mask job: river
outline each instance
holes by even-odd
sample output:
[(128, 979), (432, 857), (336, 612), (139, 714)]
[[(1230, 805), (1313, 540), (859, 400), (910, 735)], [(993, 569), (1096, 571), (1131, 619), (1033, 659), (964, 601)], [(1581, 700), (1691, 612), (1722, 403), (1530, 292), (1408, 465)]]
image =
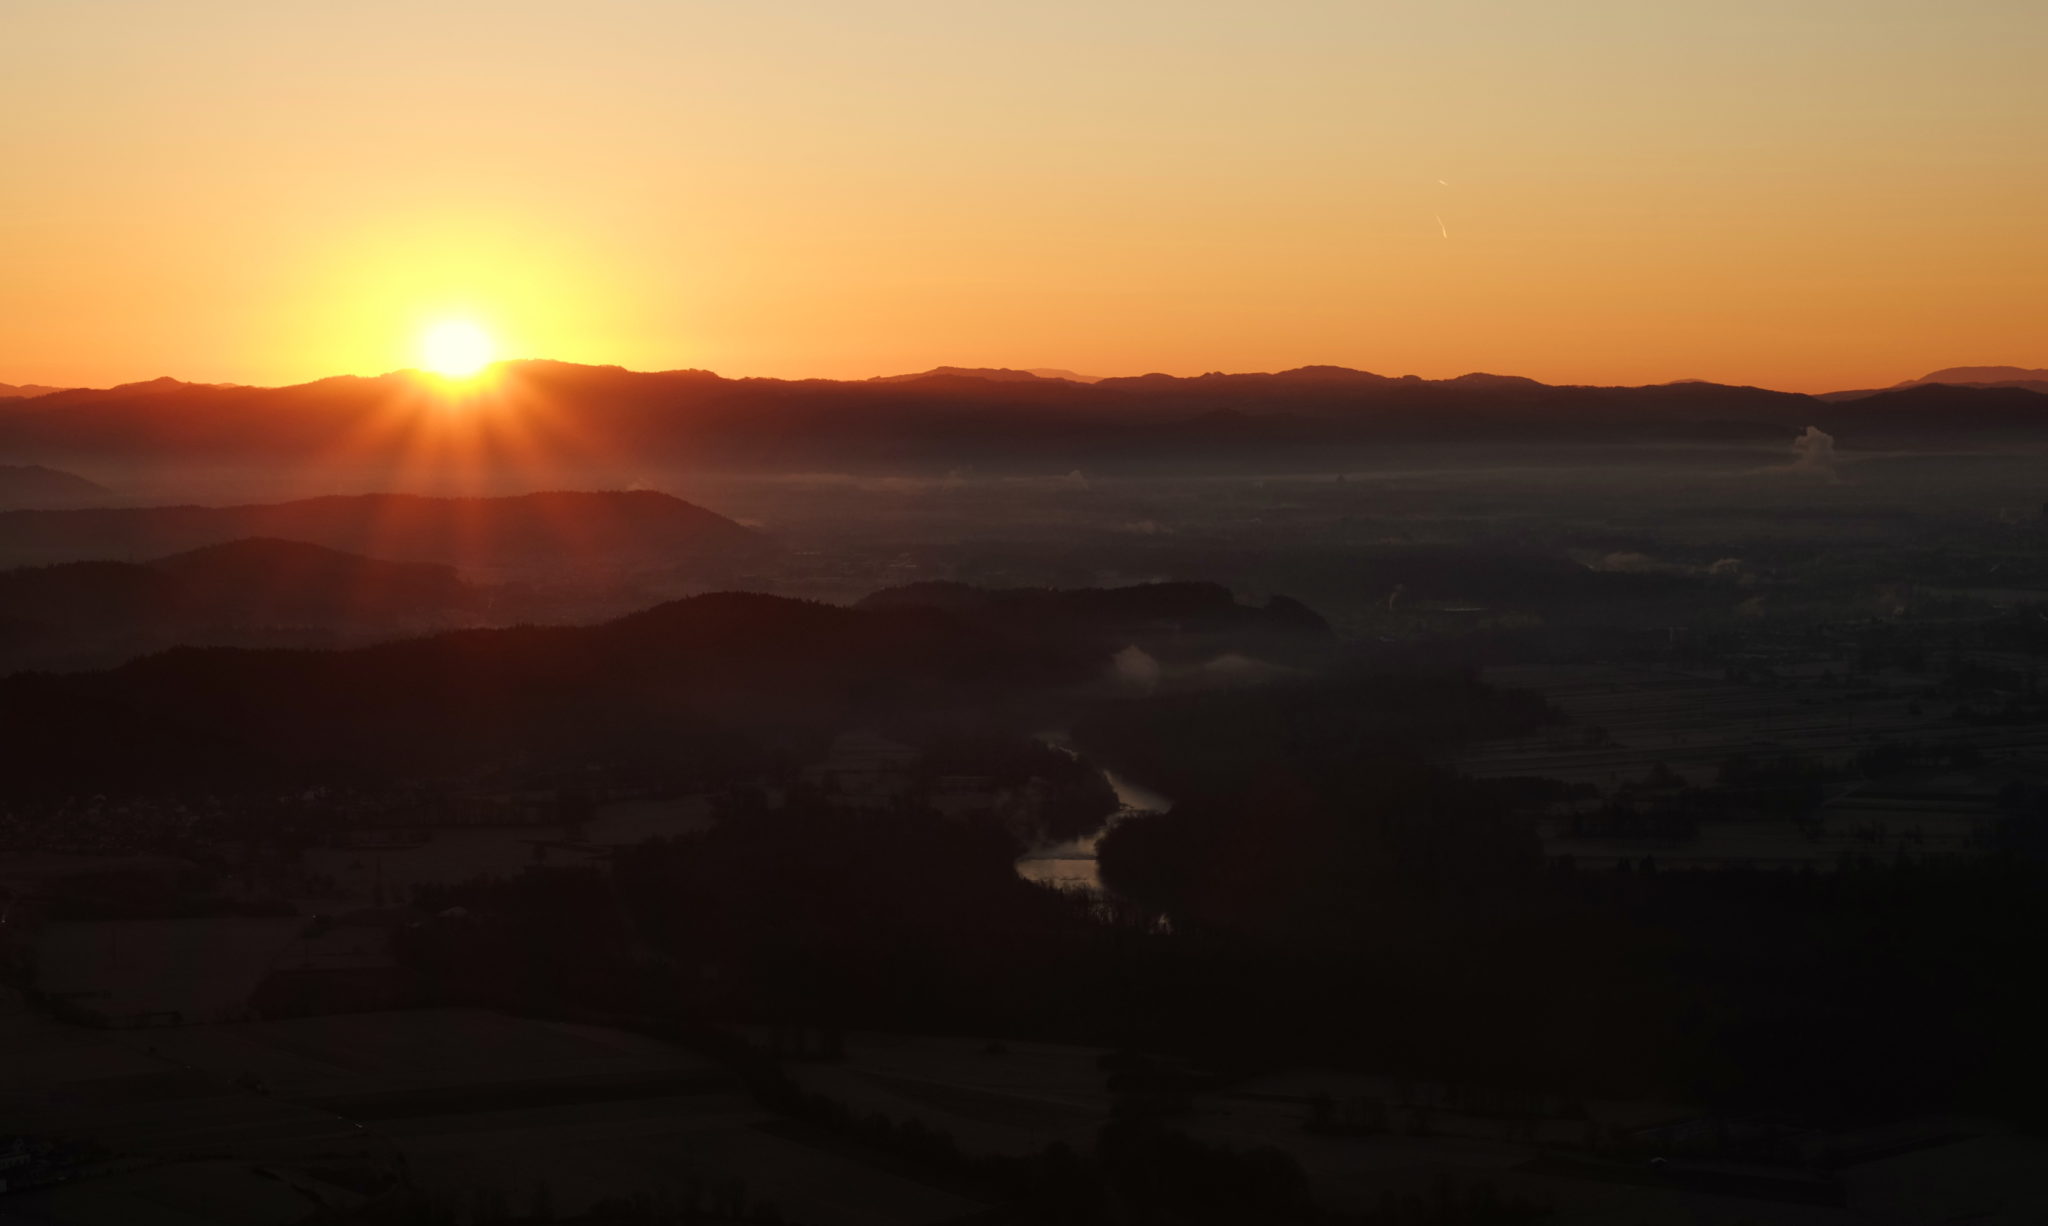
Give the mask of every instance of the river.
[[(1171, 800), (1122, 778), (1114, 772), (1106, 769), (1101, 773), (1118, 798), (1119, 808), (1107, 821), (1101, 831), (1083, 838), (1034, 848), (1016, 861), (1017, 873), (1027, 880), (1060, 888), (1103, 893), (1096, 857), (1097, 847), (1102, 837), (1120, 821), (1136, 813), (1165, 811), (1171, 808)], [(1065, 752), (1074, 752), (1061, 736), (1048, 735), (1040, 739)]]

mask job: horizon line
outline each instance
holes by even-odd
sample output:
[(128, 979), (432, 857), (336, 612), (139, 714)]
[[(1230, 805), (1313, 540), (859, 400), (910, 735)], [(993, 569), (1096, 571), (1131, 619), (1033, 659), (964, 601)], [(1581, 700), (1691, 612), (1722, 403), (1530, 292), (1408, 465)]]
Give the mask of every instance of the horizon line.
[[(478, 374), (457, 379), (415, 367), (401, 367), (373, 374), (345, 372), (294, 382), (266, 384), (194, 380), (166, 374), (102, 386), (0, 381), (0, 386), (48, 388), (31, 397), (0, 397), (33, 400), (68, 392), (104, 392), (169, 383), (187, 387), (232, 390), (283, 391), (343, 379), (370, 381), (403, 377), (465, 384), (486, 378), (488, 372), (524, 365), (552, 365), (653, 377), (688, 374), (708, 376), (728, 382), (821, 383), (859, 384), (911, 380), (923, 377), (981, 378), (986, 382), (1062, 382), (1084, 387), (1107, 381), (1160, 378), (1194, 380), (1212, 377), (1259, 377), (1318, 370), (1364, 375), (1392, 382), (1448, 383), (1475, 377), (1522, 379), (1551, 388), (1639, 388), (1697, 384), (1781, 392), (1788, 395), (1825, 396), (1850, 391), (1885, 391), (1928, 381), (1929, 374), (1883, 384), (1818, 392), (1789, 391), (1754, 383), (1730, 383), (1694, 377), (1681, 377), (1646, 383), (1548, 382), (1523, 376), (1476, 369), (1435, 379), (1413, 374), (1390, 375), (1335, 363), (1315, 363), (1269, 370), (1213, 371), (1178, 375), (1158, 370), (1126, 375), (1087, 375), (1077, 378), (1038, 373), (1057, 370), (1077, 375), (1081, 372), (1050, 366), (1016, 367), (964, 366), (945, 362), (924, 370), (859, 377), (731, 375), (695, 366), (643, 371), (615, 363), (573, 361), (541, 357), (495, 359)], [(1960, 369), (2006, 369), (2033, 375), (2043, 370), (2014, 363), (1957, 363), (1928, 374)], [(1023, 376), (1027, 379), (1000, 380), (984, 378), (979, 371)]]

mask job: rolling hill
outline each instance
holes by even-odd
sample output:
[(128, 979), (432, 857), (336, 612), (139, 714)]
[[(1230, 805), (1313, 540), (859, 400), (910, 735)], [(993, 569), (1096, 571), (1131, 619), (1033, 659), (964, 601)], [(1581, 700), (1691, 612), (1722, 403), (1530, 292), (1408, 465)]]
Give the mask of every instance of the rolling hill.
[(0, 563), (17, 565), (88, 558), (138, 560), (252, 537), (302, 543), (399, 562), (423, 562), (475, 568), (594, 565), (627, 560), (689, 561), (756, 554), (768, 546), (760, 535), (720, 515), (671, 496), (651, 491), (572, 492), (559, 491), (500, 498), (439, 498), (400, 494), (333, 496), (272, 504), (220, 507), (190, 506), (11, 511), (0, 514)]
[(250, 539), (209, 546), (149, 562), (85, 561), (0, 571), (0, 672), (25, 667), (84, 667), (109, 664), (181, 643), (275, 641), (279, 631), (323, 630), (385, 636), (466, 621), (488, 606), (489, 592), (461, 581), (451, 566), (387, 562), (293, 541)]
[(103, 486), (75, 474), (37, 465), (0, 465), (0, 510), (73, 507), (104, 503), (113, 497), (112, 492)]
[[(1085, 689), (1106, 680), (1112, 648), (1084, 624), (987, 615), (987, 608), (944, 609), (901, 597), (858, 609), (765, 595), (721, 593), (674, 601), (598, 625), (463, 630), (340, 651), (185, 649), (154, 655), (102, 673), (0, 677), (0, 739), (18, 751), (20, 786), (69, 789), (155, 781), (212, 784), (253, 778), (304, 779), (340, 771), (391, 775), (639, 757), (666, 761), (693, 744), (815, 742), (852, 722), (912, 719), (941, 730), (959, 727), (955, 712), (991, 710)], [(1075, 609), (1119, 616), (1164, 607), (1207, 609), (1219, 647), (1248, 649), (1284, 630), (1318, 642), (1327, 630), (1298, 605), (1227, 611), (1208, 592), (1138, 589), (1076, 596)]]

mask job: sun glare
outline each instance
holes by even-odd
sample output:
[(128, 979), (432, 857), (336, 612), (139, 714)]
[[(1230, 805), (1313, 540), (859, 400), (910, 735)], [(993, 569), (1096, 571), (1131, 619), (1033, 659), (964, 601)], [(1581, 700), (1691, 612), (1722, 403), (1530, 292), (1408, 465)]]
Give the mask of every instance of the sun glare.
[(457, 320), (436, 324), (423, 335), (421, 347), (422, 366), (430, 371), (452, 378), (464, 378), (477, 374), (494, 358), (494, 347), (490, 335), (473, 322)]

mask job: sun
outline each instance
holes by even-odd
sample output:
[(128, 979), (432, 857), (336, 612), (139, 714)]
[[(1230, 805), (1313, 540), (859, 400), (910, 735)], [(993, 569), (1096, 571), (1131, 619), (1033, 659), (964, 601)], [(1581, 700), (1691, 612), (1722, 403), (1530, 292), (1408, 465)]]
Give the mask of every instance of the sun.
[(465, 378), (476, 374), (491, 362), (495, 354), (495, 347), (489, 334), (474, 322), (463, 320), (451, 320), (437, 323), (426, 331), (421, 340), (421, 360), (425, 369), (450, 378)]

